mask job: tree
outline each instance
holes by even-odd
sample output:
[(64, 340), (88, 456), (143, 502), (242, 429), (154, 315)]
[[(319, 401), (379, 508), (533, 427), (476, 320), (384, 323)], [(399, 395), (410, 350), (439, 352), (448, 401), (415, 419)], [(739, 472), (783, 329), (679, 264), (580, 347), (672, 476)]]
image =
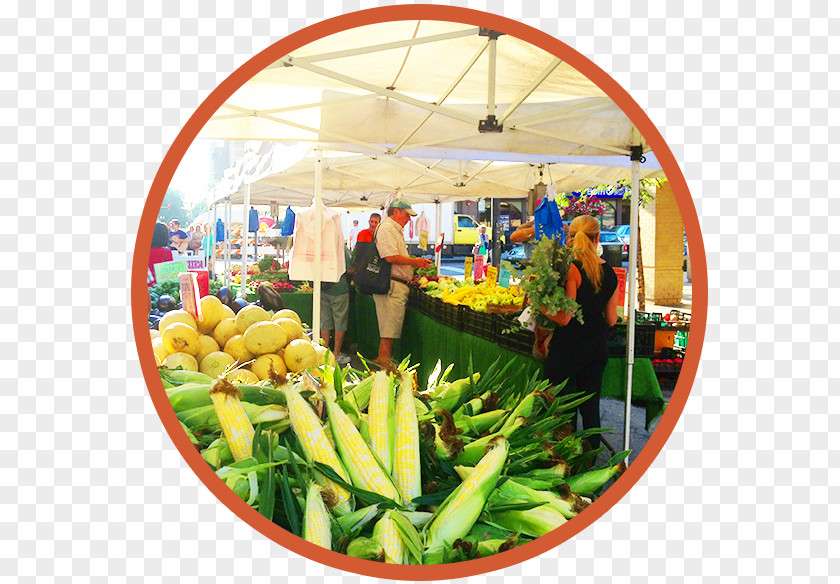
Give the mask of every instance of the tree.
[(183, 193), (179, 190), (171, 188), (167, 190), (162, 203), (158, 220), (168, 224), (173, 219), (177, 219), (183, 227), (187, 225), (189, 220), (192, 220), (184, 206), (184, 200)]
[(202, 199), (195, 204), (190, 210), (188, 214), (188, 221), (191, 222), (197, 217), (202, 214), (208, 211), (208, 204), (206, 199)]

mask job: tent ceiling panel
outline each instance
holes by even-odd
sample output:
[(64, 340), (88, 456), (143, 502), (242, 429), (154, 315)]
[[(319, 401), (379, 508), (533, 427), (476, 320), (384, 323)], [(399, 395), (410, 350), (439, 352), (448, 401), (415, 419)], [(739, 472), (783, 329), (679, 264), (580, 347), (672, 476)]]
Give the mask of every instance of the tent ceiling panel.
[(300, 48), (254, 76), (232, 95), (200, 133), (200, 137), (233, 140), (307, 141), (336, 144), (344, 143), (374, 151), (403, 144), (399, 150), (433, 147), (540, 155), (610, 155), (628, 152), (633, 126), (623, 112), (589, 79), (556, 57), (524, 41), (503, 34), (497, 41), (494, 99), (498, 118), (509, 112), (502, 133), (478, 133), (478, 121), (487, 116), (489, 51), (479, 52), (488, 45), (488, 37), (479, 35), (476, 27), (440, 21), (403, 21), (371, 25), (337, 33)]
[[(629, 168), (564, 163), (539, 165), (519, 162), (492, 162), (434, 159), (410, 159), (384, 155), (375, 156), (349, 153), (327, 152), (321, 154), (323, 162), (322, 178), (325, 205), (349, 208), (379, 208), (388, 195), (397, 189), (413, 202), (475, 200), (481, 198), (523, 198), (538, 180), (557, 182), (559, 192), (569, 192), (615, 182), (629, 177)], [(306, 146), (251, 142), (245, 156), (226, 172), (226, 179), (217, 185), (217, 198), (231, 197), (234, 202), (241, 202), (244, 186), (250, 183), (252, 204), (268, 204), (275, 202), (286, 205), (308, 205), (312, 198), (316, 159), (316, 153), (309, 151)], [(642, 177), (663, 176), (660, 169), (642, 169)]]

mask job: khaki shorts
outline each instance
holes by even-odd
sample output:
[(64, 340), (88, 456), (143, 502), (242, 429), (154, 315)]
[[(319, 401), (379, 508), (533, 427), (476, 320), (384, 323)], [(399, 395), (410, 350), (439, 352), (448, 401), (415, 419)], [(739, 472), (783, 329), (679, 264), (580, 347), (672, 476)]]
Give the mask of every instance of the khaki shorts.
[(347, 330), (349, 310), (349, 293), (334, 295), (326, 294), (322, 292), (320, 301), (321, 311), (321, 321), (320, 326), (321, 330), (343, 332)]
[(406, 307), (409, 294), (409, 287), (405, 284), (391, 280), (389, 293), (381, 295), (373, 295), (376, 307), (380, 338), (386, 338), (395, 339), (400, 338), (403, 325)]

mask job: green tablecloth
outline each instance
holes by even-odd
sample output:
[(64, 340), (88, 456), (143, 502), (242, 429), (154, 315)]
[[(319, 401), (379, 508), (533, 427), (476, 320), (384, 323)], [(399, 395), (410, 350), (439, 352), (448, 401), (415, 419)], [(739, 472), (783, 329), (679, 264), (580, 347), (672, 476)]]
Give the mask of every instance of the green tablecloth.
[(313, 294), (304, 292), (296, 292), (292, 293), (282, 293), (280, 296), (286, 308), (295, 311), (300, 317), (302, 321), (310, 326), (312, 325), (313, 311)]
[[(419, 363), (418, 378), (421, 386), (439, 359), (444, 368), (452, 363), (454, 367), (450, 379), (465, 377), (469, 374), (470, 356), (475, 371), (484, 371), (499, 357), (503, 362), (516, 361), (509, 371), (518, 378), (533, 375), (535, 371), (542, 369), (542, 364), (530, 356), (503, 348), (494, 343), (439, 323), (415, 309), (407, 308), (402, 337), (395, 345), (393, 357), (401, 359), (410, 354), (413, 363)], [(663, 414), (666, 405), (650, 359), (636, 358), (633, 370), (633, 402), (646, 407), (646, 427)], [(350, 327), (350, 338), (359, 345), (359, 351), (368, 358), (375, 358), (378, 350), (379, 338), (373, 297), (356, 293), (354, 301)], [(602, 396), (622, 400), (626, 399), (627, 367), (623, 357), (611, 357), (603, 377)]]
[[(289, 293), (281, 293), (280, 296), (284, 303), (285, 307), (294, 311), (298, 314), (303, 322), (311, 326), (313, 313), (312, 307), (313, 297), (313, 293), (301, 292), (293, 292)], [(231, 288), (236, 295), (240, 289), (238, 284), (231, 284)], [(254, 301), (259, 297), (254, 294), (247, 300)]]

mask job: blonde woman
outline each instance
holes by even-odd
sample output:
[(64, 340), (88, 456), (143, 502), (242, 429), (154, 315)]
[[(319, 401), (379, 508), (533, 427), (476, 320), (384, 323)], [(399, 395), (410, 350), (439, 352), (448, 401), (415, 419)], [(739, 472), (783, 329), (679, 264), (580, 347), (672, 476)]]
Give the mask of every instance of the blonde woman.
[[(545, 364), (546, 377), (555, 385), (569, 379), (562, 393), (583, 391), (592, 397), (578, 407), (584, 429), (600, 428), (600, 396), (602, 376), (608, 361), (607, 335), (610, 328), (616, 324), (619, 295), (617, 278), (614, 271), (597, 253), (600, 231), (598, 221), (590, 215), (583, 215), (574, 219), (569, 227), (569, 245), (576, 250), (576, 258), (570, 267), (565, 286), (566, 295), (576, 299), (583, 312), (583, 324), (566, 312), (554, 316), (546, 315), (558, 325), (553, 334)], [(601, 440), (600, 434), (587, 438), (591, 447), (597, 448)]]

